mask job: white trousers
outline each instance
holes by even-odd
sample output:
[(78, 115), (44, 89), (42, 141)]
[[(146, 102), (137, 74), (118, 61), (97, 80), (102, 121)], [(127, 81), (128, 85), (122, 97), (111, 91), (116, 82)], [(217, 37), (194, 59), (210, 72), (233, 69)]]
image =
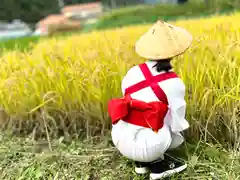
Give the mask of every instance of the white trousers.
[(142, 162), (151, 162), (159, 158), (162, 158), (164, 153), (169, 149), (175, 148), (182, 144), (184, 140), (180, 133), (172, 133), (169, 126), (165, 125), (156, 133), (150, 129), (137, 126), (130, 124), (121, 120), (115, 125), (113, 125), (111, 135), (112, 133), (112, 139), (114, 144), (121, 154), (126, 157), (132, 160)]

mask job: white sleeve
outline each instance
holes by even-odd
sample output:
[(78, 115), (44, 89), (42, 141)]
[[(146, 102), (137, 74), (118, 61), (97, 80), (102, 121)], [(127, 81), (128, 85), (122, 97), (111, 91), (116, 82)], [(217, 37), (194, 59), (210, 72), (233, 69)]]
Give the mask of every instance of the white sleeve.
[(185, 118), (186, 112), (186, 104), (185, 100), (183, 100), (175, 99), (174, 101), (175, 103), (171, 105), (169, 105), (169, 110), (171, 119), (169, 124), (171, 128), (172, 132), (180, 132), (188, 128), (189, 127), (189, 123), (188, 122)]
[(169, 123), (172, 131), (177, 133), (178, 132), (182, 131), (188, 128), (189, 128), (189, 124), (187, 120), (185, 119), (186, 113), (186, 109), (185, 92), (185, 86), (183, 82), (181, 82), (181, 84), (178, 89), (179, 90), (177, 94), (178, 94), (178, 96), (171, 98), (169, 102), (169, 111), (170, 119), (171, 119)]

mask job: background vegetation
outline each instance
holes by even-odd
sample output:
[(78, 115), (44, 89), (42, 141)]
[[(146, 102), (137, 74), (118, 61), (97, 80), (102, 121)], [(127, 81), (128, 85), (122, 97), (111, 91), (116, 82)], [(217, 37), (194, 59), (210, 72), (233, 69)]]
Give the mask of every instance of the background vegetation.
[[(194, 0), (189, 0), (188, 2), (180, 5), (160, 4), (154, 6), (150, 5), (135, 5), (124, 7), (123, 4), (118, 6), (122, 8), (112, 9), (112, 11), (106, 10), (105, 14), (100, 19), (97, 23), (84, 26), (83, 30), (80, 32), (71, 32), (54, 34), (54, 36), (63, 36), (70, 35), (78, 33), (84, 33), (97, 30), (102, 30), (112, 28), (125, 27), (123, 26), (132, 25), (145, 24), (152, 23), (159, 19), (167, 21), (171, 21), (185, 19), (189, 19), (203, 17), (208, 17), (212, 15), (221, 14), (229, 14), (235, 11), (239, 11), (240, 3), (236, 0), (229, 0), (231, 1), (221, 0), (202, 1)], [(1, 8), (3, 8), (0, 14), (0, 20), (11, 20), (16, 18), (20, 18), (34, 26), (32, 23), (36, 22), (47, 15), (59, 11), (57, 1), (50, 0), (47, 4), (43, 1), (27, 1), (21, 0), (16, 2), (13, 0), (8, 1), (3, 1)], [(38, 41), (40, 37), (25, 37), (12, 40), (1, 41), (0, 44), (1, 51), (6, 50), (12, 50), (16, 49), (24, 51), (31, 49), (32, 45)], [(92, 2), (92, 0), (64, 0), (64, 4), (72, 4), (79, 3)], [(104, 6), (108, 6), (110, 4), (109, 0), (104, 0), (103, 2)], [(22, 8), (26, 6), (23, 4), (28, 4), (29, 8)], [(124, 4), (134, 4), (130, 1)], [(12, 12), (14, 8), (18, 8), (14, 12)], [(49, 3), (53, 3), (50, 7)], [(40, 10), (44, 7), (44, 11)], [(12, 5), (17, 7), (12, 7)], [(50, 8), (54, 7), (54, 9)]]
[(195, 17), (207, 16), (212, 15), (216, 13), (228, 13), (240, 9), (240, 2), (235, 3), (230, 1), (218, 1), (214, 0), (207, 3), (202, 1), (197, 1), (193, 0), (195, 1), (190, 1), (181, 5), (176, 4), (172, 5), (168, 4), (160, 4), (152, 6), (153, 5), (144, 5), (130, 6), (126, 8), (121, 8), (107, 13), (102, 17), (98, 23), (95, 28), (102, 29), (120, 27), (128, 25), (137, 24), (152, 23), (159, 19), (165, 20), (166, 21), (170, 20), (183, 19)]
[(35, 23), (46, 16), (52, 13), (57, 13), (58, 11), (58, 2), (55, 0), (40, 0), (42, 1), (36, 0), (30, 0), (32, 1), (26, 0), (3, 0), (1, 1), (0, 12), (0, 20), (5, 21), (11, 21), (14, 19), (20, 19), (28, 23), (33, 24)]

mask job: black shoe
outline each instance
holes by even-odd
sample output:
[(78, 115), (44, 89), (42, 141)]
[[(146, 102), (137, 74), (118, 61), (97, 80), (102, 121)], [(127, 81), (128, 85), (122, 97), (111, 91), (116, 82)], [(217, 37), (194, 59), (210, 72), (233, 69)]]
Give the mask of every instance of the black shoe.
[(161, 160), (155, 161), (149, 164), (149, 167), (151, 171), (150, 176), (150, 180), (155, 180), (160, 179), (171, 176), (177, 173), (181, 172), (187, 168), (187, 164), (181, 161), (166, 155), (164, 156), (164, 160)]
[(140, 162), (135, 162), (135, 172), (140, 175), (144, 175), (148, 173), (149, 171), (148, 167), (148, 163)]

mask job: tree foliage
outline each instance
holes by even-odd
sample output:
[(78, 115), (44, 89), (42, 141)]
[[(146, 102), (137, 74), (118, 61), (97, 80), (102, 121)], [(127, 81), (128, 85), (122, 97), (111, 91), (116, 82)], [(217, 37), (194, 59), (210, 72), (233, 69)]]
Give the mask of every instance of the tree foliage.
[[(11, 21), (14, 19), (20, 19), (28, 23), (35, 23), (46, 16), (53, 13), (60, 13), (59, 4), (58, 5), (58, 0), (1, 0), (0, 9), (0, 21)], [(103, 1), (101, 0), (63, 0), (64, 4), (67, 5), (75, 4), (80, 3), (86, 3), (90, 2)]]
[(7, 21), (11, 21), (15, 19), (20, 19), (26, 22), (31, 23), (35, 23), (49, 14), (54, 13), (59, 13), (58, 2), (57, 0), (1, 0), (0, 11), (0, 20)]

